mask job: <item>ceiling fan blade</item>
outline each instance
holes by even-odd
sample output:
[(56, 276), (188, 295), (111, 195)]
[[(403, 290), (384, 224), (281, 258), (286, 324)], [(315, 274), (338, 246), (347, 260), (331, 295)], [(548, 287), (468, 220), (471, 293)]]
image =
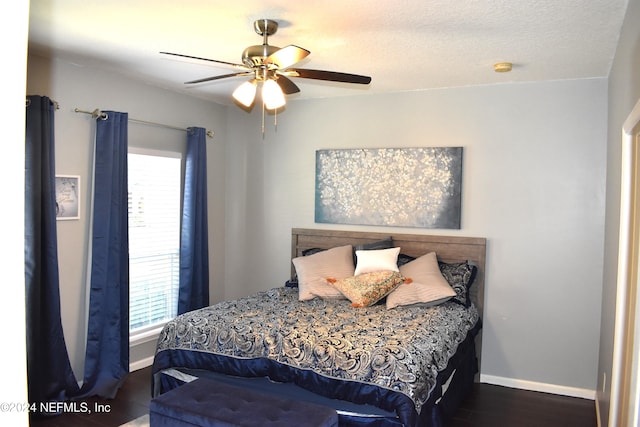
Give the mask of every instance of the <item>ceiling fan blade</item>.
[(265, 59), (265, 64), (275, 64), (278, 68), (283, 69), (297, 63), (303, 59), (310, 54), (310, 51), (300, 47), (294, 45), (290, 45), (276, 51)]
[(296, 77), (340, 82), (362, 84), (369, 84), (371, 81), (371, 77), (367, 76), (331, 71), (307, 69), (286, 69), (286, 75), (290, 77)]
[(246, 72), (241, 72), (221, 75), (217, 76), (213, 76), (196, 80), (185, 82), (185, 84), (195, 84), (200, 83), (217, 80), (231, 77), (240, 76), (252, 76), (255, 74), (251, 71), (244, 71)]
[(288, 78), (282, 75), (278, 75), (276, 82), (280, 87), (282, 90), (284, 94), (291, 94), (300, 92), (300, 90), (296, 84)]
[(231, 63), (229, 62), (199, 57), (182, 54), (177, 53), (165, 52), (159, 52), (160, 54), (167, 55), (175, 56), (189, 59), (210, 62), (212, 62), (229, 66), (239, 69), (247, 70), (249, 68), (242, 64)]

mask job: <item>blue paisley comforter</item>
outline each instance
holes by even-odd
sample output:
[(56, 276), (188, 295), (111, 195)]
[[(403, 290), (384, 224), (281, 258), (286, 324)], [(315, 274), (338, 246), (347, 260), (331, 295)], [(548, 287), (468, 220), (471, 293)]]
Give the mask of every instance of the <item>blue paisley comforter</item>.
[[(185, 362), (184, 353), (198, 353), (195, 358), (189, 358), (192, 368), (208, 368), (195, 360), (212, 360), (208, 356), (214, 356), (220, 368), (230, 374), (245, 376), (268, 374), (273, 377), (273, 366), (312, 374), (317, 378), (360, 383), (362, 385), (407, 396), (418, 413), (435, 385), (438, 372), (444, 369), (459, 345), (479, 321), (477, 309), (472, 305), (469, 309), (452, 301), (430, 308), (411, 306), (387, 310), (384, 304), (365, 308), (352, 308), (348, 300), (326, 300), (298, 301), (298, 289), (282, 287), (261, 292), (239, 300), (225, 301), (209, 307), (183, 314), (166, 324), (159, 338), (154, 371), (170, 366), (184, 366)], [(254, 366), (243, 368), (242, 362), (266, 361), (270, 366), (262, 370)], [(221, 358), (233, 362), (220, 365)], [(180, 360), (168, 361), (176, 357)]]

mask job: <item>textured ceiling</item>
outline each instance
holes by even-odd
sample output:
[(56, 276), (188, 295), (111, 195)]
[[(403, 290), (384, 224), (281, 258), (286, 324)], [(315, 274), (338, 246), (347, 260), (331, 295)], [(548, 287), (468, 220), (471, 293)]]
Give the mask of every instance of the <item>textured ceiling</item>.
[[(243, 0), (229, 1), (207, 0), (30, 0), (29, 49), (39, 54), (61, 58), (82, 66), (94, 66), (119, 72), (145, 82), (229, 105), (231, 91), (247, 78), (237, 77), (186, 87), (184, 81), (233, 72), (230, 67), (177, 60), (158, 54), (166, 51), (238, 63), (245, 47), (262, 43), (262, 38), (253, 31), (254, 19), (269, 18), (279, 22), (279, 29), (269, 40), (269, 44), (281, 47), (294, 44), (310, 50), (311, 54), (295, 67), (337, 71), (372, 76), (372, 84), (365, 86), (293, 78), (302, 91), (288, 99), (301, 99), (420, 90), (435, 88), (517, 82), (604, 77), (609, 74), (628, 0), (314, 0)], [(501, 61), (514, 62), (513, 72), (494, 73), (493, 64)]]

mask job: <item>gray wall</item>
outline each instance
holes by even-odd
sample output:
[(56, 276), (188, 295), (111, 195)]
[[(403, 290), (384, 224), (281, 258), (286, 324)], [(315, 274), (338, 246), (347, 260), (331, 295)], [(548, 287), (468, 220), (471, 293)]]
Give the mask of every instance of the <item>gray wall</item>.
[[(267, 117), (265, 138), (261, 138), (259, 112), (230, 111), (228, 129), (233, 146), (227, 149), (227, 233), (239, 238), (228, 239), (225, 296), (230, 298), (282, 284), (289, 274), (290, 227), (332, 227), (325, 224), (314, 224), (314, 189), (315, 149), (333, 148), (441, 146), (463, 146), (462, 230), (433, 230), (397, 229), (393, 231), (481, 236), (488, 239), (482, 375), (487, 381), (529, 388), (594, 397), (598, 353), (604, 212), (607, 79), (584, 80), (474, 87), (386, 95), (290, 102), (286, 111), (278, 116), (277, 129)], [(335, 227), (384, 231), (384, 227)]]
[(640, 19), (640, 1), (629, 1), (628, 7), (612, 69), (609, 77), (607, 159), (607, 185), (603, 288), (602, 299), (601, 334), (599, 346), (598, 383), (598, 403), (600, 407), (601, 425), (608, 425), (609, 415), (613, 345), (618, 254), (618, 241), (620, 221), (620, 189), (621, 171), (622, 125), (640, 97), (640, 28), (637, 24)]
[[(482, 375), (487, 381), (528, 388), (588, 396), (596, 388), (603, 248), (606, 135), (607, 79), (599, 79), (459, 88), (378, 96), (363, 96), (291, 102), (274, 127), (268, 115), (264, 139), (260, 133), (260, 113), (213, 105), (133, 82), (99, 70), (82, 69), (60, 62), (29, 58), (29, 94), (47, 94), (62, 104), (56, 116), (57, 171), (88, 177), (92, 126), (88, 116), (72, 112), (74, 107), (111, 109), (129, 112), (131, 117), (183, 126), (198, 125), (217, 131), (209, 149), (211, 273), (212, 301), (233, 298), (282, 284), (289, 274), (290, 227), (332, 227), (313, 223), (315, 149), (328, 148), (436, 146), (464, 146), (462, 230), (394, 229), (398, 231), (480, 236), (488, 238), (487, 283)], [(84, 353), (84, 331), (87, 216), (84, 210), (80, 221), (59, 223), (63, 323), (74, 370), (81, 373)], [(130, 140), (150, 139), (163, 144), (168, 131), (130, 126)], [(342, 227), (336, 227), (385, 231), (384, 227)]]

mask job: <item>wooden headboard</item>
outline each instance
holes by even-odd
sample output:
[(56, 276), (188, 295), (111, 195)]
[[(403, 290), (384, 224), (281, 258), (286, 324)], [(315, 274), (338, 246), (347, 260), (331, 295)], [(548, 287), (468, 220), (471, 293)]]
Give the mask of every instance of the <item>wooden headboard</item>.
[[(416, 257), (435, 251), (439, 260), (446, 262), (458, 262), (467, 260), (478, 266), (478, 272), (472, 289), (472, 296), (482, 315), (484, 304), (484, 281), (486, 246), (486, 238), (454, 236), (441, 236), (414, 234), (404, 234), (315, 229), (292, 228), (291, 253), (292, 259), (301, 255), (304, 250), (312, 248), (320, 248), (324, 249), (351, 244), (355, 245), (373, 242), (392, 237), (395, 246), (401, 248), (401, 253)], [(292, 264), (291, 278), (295, 277), (295, 270)]]
[[(377, 241), (392, 237), (394, 246), (401, 248), (401, 253), (415, 257), (431, 252), (436, 252), (438, 259), (444, 262), (455, 262), (468, 261), (477, 266), (478, 271), (470, 293), (472, 299), (478, 308), (481, 317), (483, 316), (486, 245), (486, 239), (476, 237), (423, 235), (419, 234), (405, 234), (316, 229), (292, 228), (291, 253), (292, 259), (301, 255), (304, 250), (314, 248), (326, 249), (350, 244), (355, 245)], [(480, 359), (481, 351), (481, 332), (476, 339), (478, 360)], [(292, 263), (291, 277), (295, 278), (295, 269)]]

